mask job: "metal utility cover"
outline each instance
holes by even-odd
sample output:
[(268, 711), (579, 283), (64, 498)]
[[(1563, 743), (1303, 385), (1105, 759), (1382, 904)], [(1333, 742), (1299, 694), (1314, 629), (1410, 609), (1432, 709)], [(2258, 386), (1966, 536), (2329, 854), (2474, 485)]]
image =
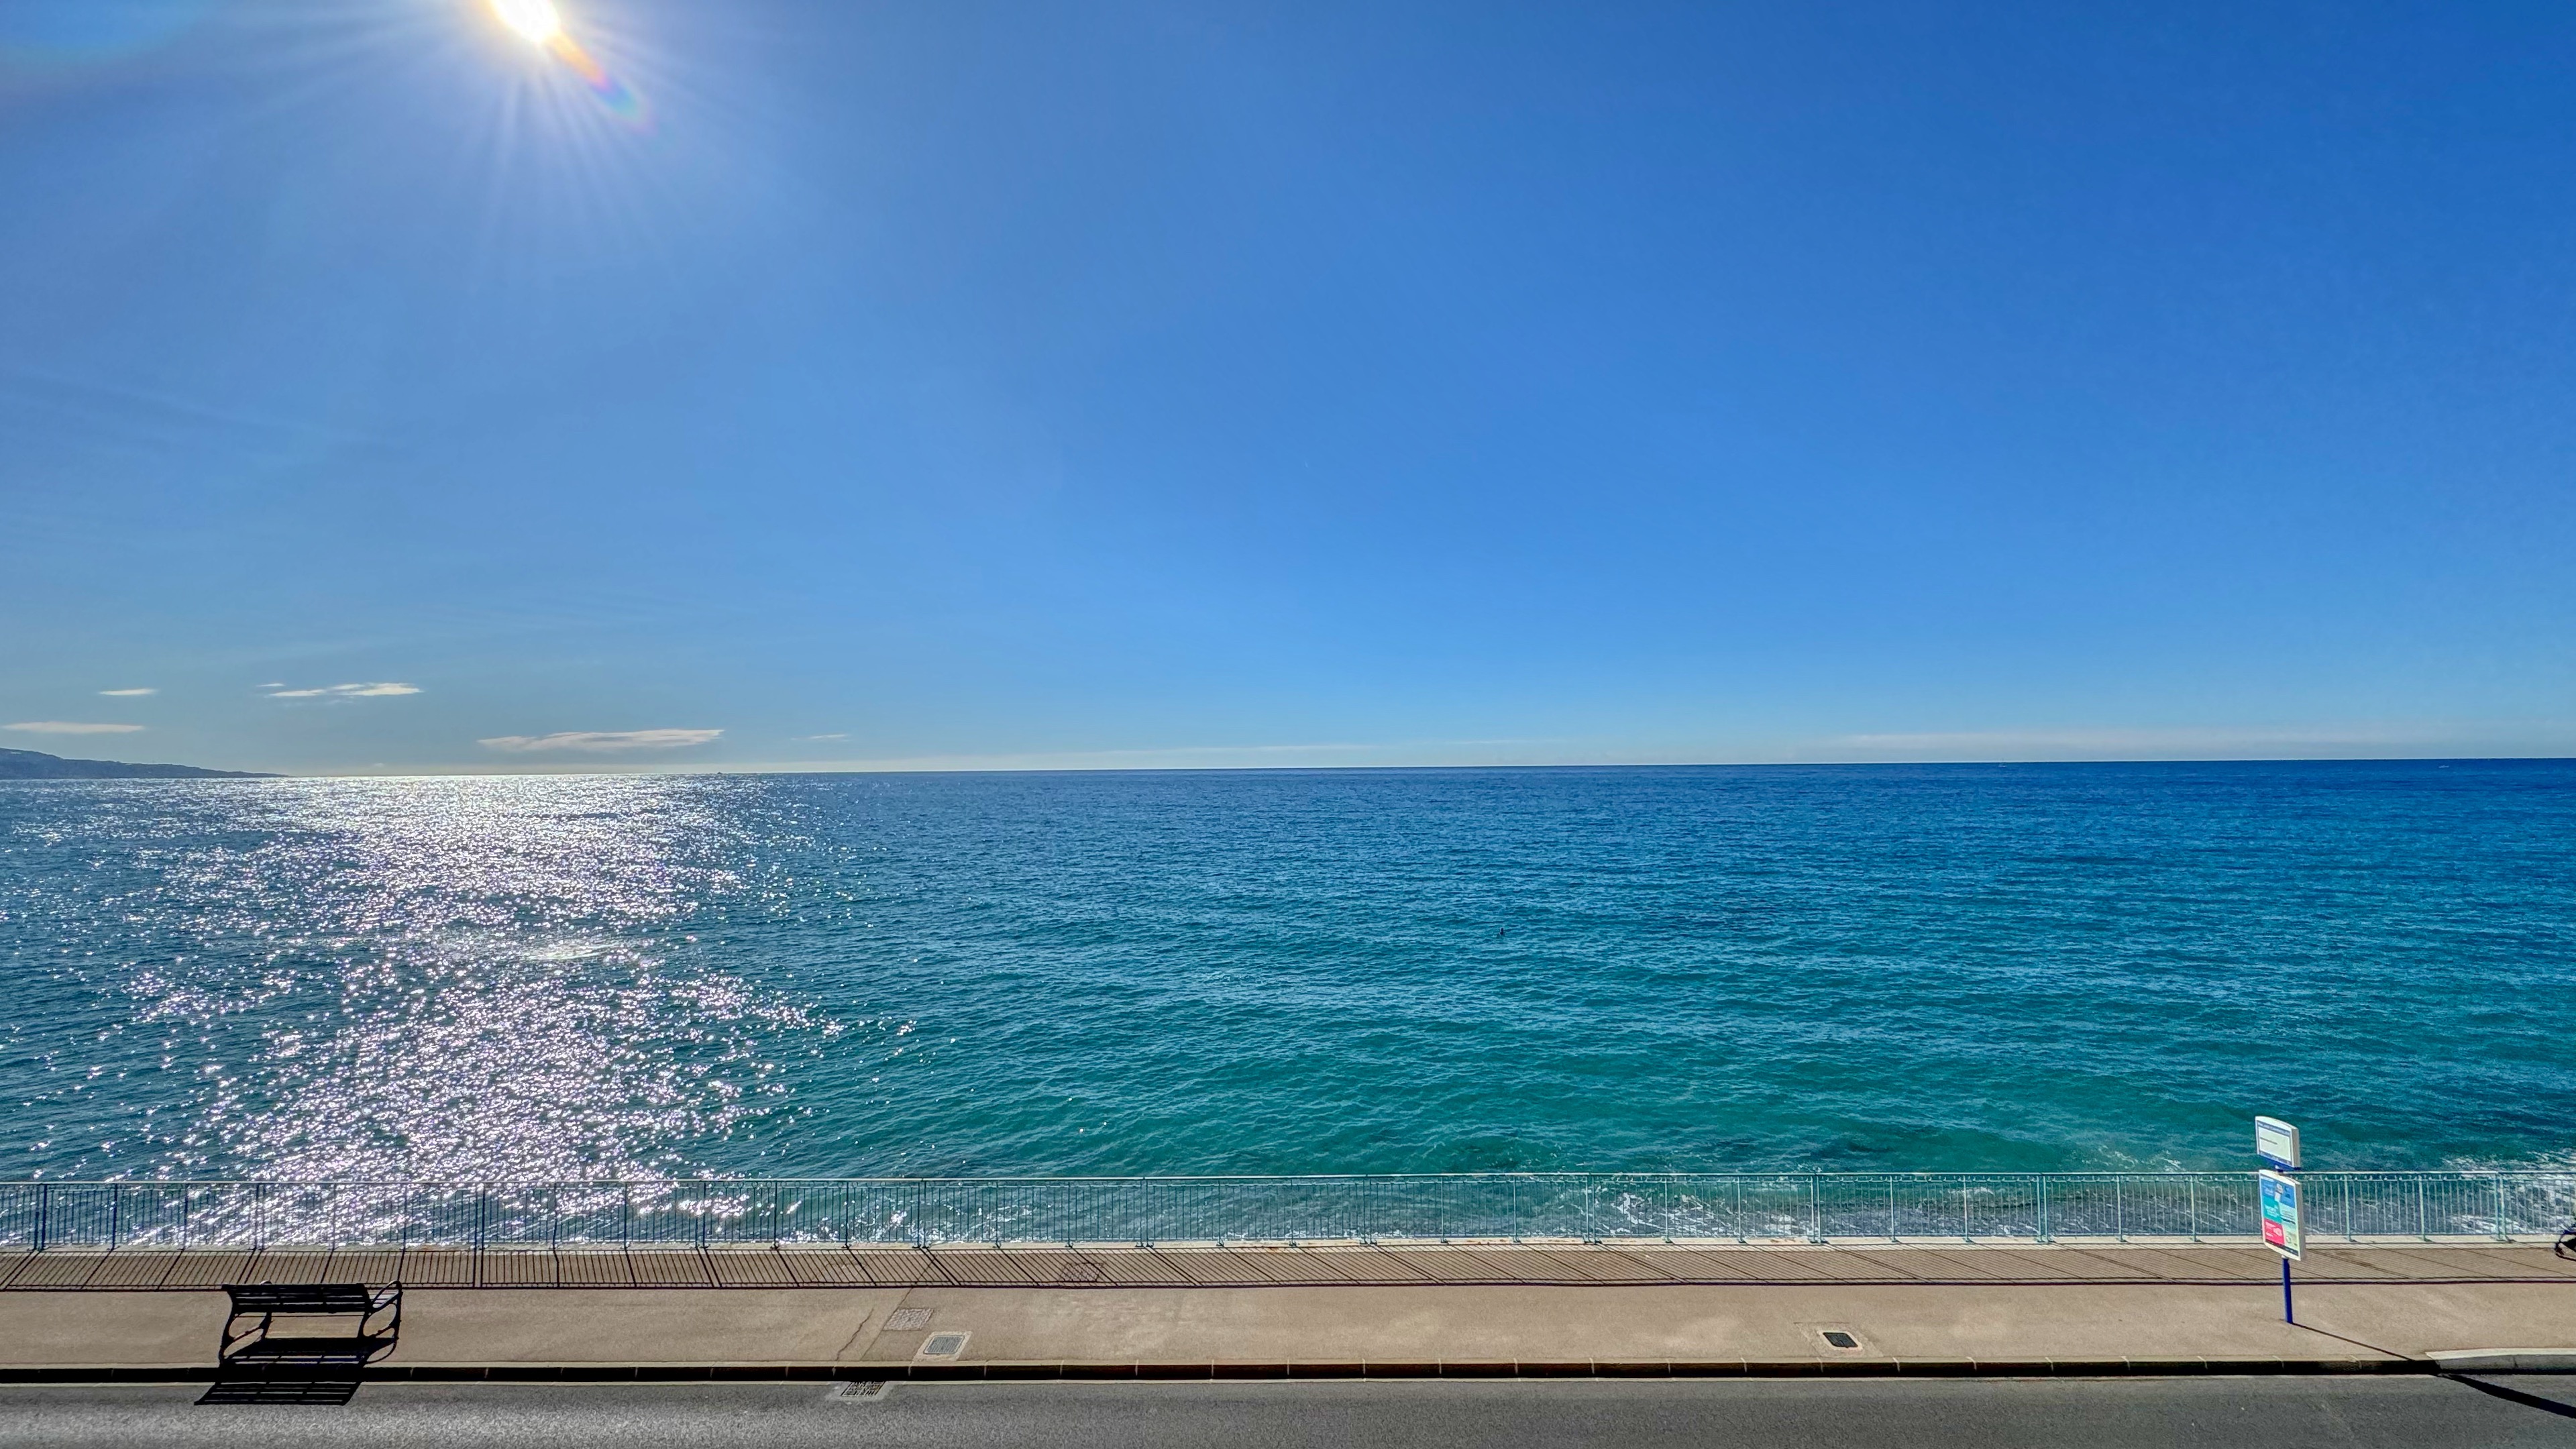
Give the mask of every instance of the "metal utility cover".
[(971, 1335), (964, 1331), (944, 1331), (932, 1335), (924, 1341), (916, 1357), (927, 1359), (937, 1358), (952, 1359), (960, 1357)]
[(885, 1380), (872, 1380), (861, 1382), (844, 1381), (835, 1384), (826, 1398), (839, 1401), (878, 1401), (887, 1397), (891, 1387), (890, 1382)]
[(934, 1310), (926, 1308), (902, 1308), (894, 1311), (886, 1321), (885, 1328), (889, 1331), (908, 1331), (925, 1329), (933, 1322)]

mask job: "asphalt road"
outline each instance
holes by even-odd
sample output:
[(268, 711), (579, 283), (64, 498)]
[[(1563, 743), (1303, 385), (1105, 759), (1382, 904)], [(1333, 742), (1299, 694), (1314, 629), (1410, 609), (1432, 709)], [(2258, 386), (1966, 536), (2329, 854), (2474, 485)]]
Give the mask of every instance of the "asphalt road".
[(193, 1386), (0, 1387), (0, 1446), (366, 1446), (371, 1449), (464, 1445), (570, 1449), (580, 1446), (794, 1449), (807, 1445), (966, 1449), (1034, 1444), (1066, 1449), (1205, 1444), (1244, 1449), (1313, 1445), (1394, 1446), (1761, 1446), (1772, 1449), (1956, 1446), (1993, 1449), (2212, 1444), (2297, 1449), (2301, 1446), (2576, 1445), (2576, 1377), (2502, 1376), (2483, 1380), (2262, 1378), (2054, 1381), (1319, 1382), (1310, 1384), (896, 1385), (877, 1401), (838, 1398), (818, 1385), (528, 1386), (368, 1386), (347, 1406), (195, 1406)]

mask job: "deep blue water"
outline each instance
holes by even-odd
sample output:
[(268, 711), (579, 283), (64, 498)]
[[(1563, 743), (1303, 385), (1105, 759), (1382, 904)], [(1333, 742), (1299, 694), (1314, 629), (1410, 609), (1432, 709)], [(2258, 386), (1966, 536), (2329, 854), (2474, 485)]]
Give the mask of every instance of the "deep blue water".
[(1534, 1168), (2241, 1166), (2257, 1110), (2300, 1120), (2316, 1167), (2568, 1160), (2576, 1135), (2576, 761), (21, 783), (0, 786), (0, 1176), (1139, 1173)]

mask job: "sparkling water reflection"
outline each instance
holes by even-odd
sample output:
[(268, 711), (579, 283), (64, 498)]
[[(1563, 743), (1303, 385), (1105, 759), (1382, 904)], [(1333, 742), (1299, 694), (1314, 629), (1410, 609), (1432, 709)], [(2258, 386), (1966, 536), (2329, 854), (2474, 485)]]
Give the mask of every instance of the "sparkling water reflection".
[(739, 891), (740, 826), (709, 806), (705, 782), (652, 778), (294, 781), (249, 790), (141, 785), (88, 789), (84, 808), (43, 828), (37, 866), (48, 875), (18, 926), (52, 934), (62, 967), (89, 991), (53, 994), (53, 1063), (77, 1040), (92, 1061), (73, 1082), (56, 1069), (27, 1109), (69, 1128), (89, 1096), (142, 1104), (97, 1143), (43, 1143), (62, 1171), (255, 1172), (285, 1178), (555, 1179), (644, 1175), (684, 1168), (686, 1147), (776, 1108), (781, 1056), (831, 1038), (837, 1027), (694, 956), (676, 924)]

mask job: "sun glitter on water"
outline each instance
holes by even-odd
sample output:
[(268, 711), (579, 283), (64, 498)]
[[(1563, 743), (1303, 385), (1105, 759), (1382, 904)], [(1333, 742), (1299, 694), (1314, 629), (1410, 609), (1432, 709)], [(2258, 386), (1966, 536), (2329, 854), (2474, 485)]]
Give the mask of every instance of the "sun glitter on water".
[(589, 54), (565, 29), (560, 11), (552, 0), (488, 0), (494, 14), (504, 25), (576, 73), (593, 95), (613, 115), (631, 126), (642, 127), (648, 119), (640, 96)]

